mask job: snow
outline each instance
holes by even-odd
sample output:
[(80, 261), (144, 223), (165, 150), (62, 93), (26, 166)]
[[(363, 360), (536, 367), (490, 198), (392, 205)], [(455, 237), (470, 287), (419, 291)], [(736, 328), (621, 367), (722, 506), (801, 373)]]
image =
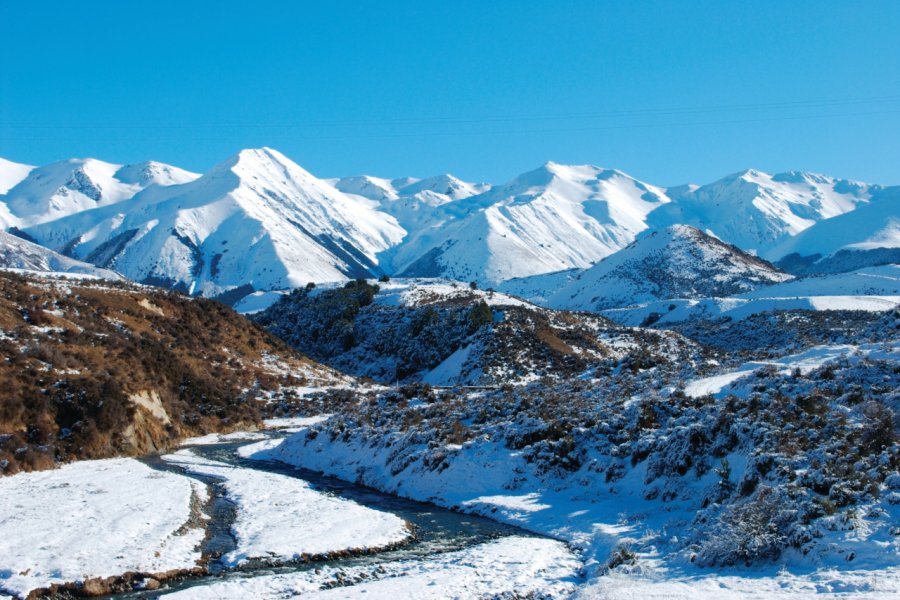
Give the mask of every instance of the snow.
[(808, 172), (791, 172), (772, 175), (751, 169), (724, 178), (673, 198), (673, 202), (650, 215), (648, 225), (652, 228), (660, 229), (673, 224), (688, 224), (748, 251), (766, 255), (765, 250), (821, 221), (846, 213), (866, 203), (879, 187)]
[(741, 298), (776, 298), (822, 296), (900, 296), (900, 265), (886, 265), (875, 267), (870, 267), (851, 272), (825, 275), (816, 275), (788, 281), (742, 294)]
[(730, 372), (691, 381), (685, 385), (685, 395), (692, 397), (700, 397), (709, 394), (720, 396), (726, 391), (736, 393), (732, 384), (753, 374), (757, 369), (769, 366), (776, 367), (780, 372), (787, 373), (797, 369), (804, 374), (835, 360), (852, 355), (858, 357), (867, 355), (882, 358), (890, 357), (894, 360), (900, 360), (900, 344), (894, 342), (885, 355), (884, 345), (878, 344), (848, 345), (850, 344), (815, 346), (800, 353), (769, 361), (751, 361)]
[[(197, 176), (180, 169), (159, 163), (148, 163), (125, 167), (91, 158), (65, 160), (35, 168), (29, 167), (24, 177), (18, 178), (26, 170), (20, 165), (11, 172), (7, 164), (0, 165), (0, 187), (14, 183), (0, 197), (0, 201), (12, 217), (6, 226), (26, 227), (49, 222), (78, 213), (123, 202), (132, 198), (139, 192), (150, 187), (162, 187), (185, 181)], [(143, 177), (136, 177), (141, 172), (148, 173)]]
[(71, 463), (50, 471), (19, 474), (0, 478), (0, 588), (24, 596), (31, 590), (59, 583), (78, 581), (87, 578), (119, 575), (129, 571), (158, 573), (194, 567), (200, 558), (199, 546), (204, 537), (204, 529), (182, 528), (190, 520), (192, 497), (201, 502), (207, 498), (206, 486), (190, 478), (155, 470), (131, 458)]
[(599, 312), (604, 316), (624, 325), (639, 326), (655, 313), (654, 324), (663, 325), (689, 320), (728, 318), (739, 320), (764, 312), (794, 310), (851, 310), (873, 312), (889, 311), (900, 303), (900, 268), (895, 265), (886, 265), (879, 267), (872, 267), (853, 272), (828, 275), (815, 275), (765, 287), (732, 297), (690, 299), (674, 298), (639, 304), (631, 307), (606, 309)]
[[(546, 539), (511, 536), (462, 550), (436, 555), (423, 560), (394, 561), (367, 566), (336, 568), (327, 566), (311, 571), (228, 580), (201, 587), (194, 587), (165, 596), (174, 600), (179, 598), (202, 599), (286, 598), (299, 595), (305, 598), (341, 598), (358, 597), (389, 600), (502, 597), (507, 594), (526, 598), (530, 593), (543, 598), (567, 597), (575, 589), (580, 562), (562, 543)], [(351, 582), (329, 589), (325, 588), (337, 581)]]
[(819, 255), (826, 257), (842, 249), (857, 250), (868, 250), (876, 248), (900, 248), (900, 187), (891, 187), (874, 196), (872, 200), (853, 211), (821, 222), (801, 233), (782, 242), (766, 253), (767, 259), (779, 259), (789, 254), (796, 253), (802, 256)]
[(164, 456), (164, 460), (183, 467), (190, 472), (207, 475), (221, 480), (228, 498), (237, 505), (237, 517), (232, 530), (236, 539), (236, 549), (221, 558), (226, 565), (237, 566), (253, 559), (293, 560), (308, 555), (322, 555), (346, 550), (382, 548), (405, 541), (411, 534), (406, 523), (395, 515), (371, 509), (345, 499), (337, 498), (315, 490), (306, 481), (285, 475), (237, 467), (199, 457), (188, 449)]
[(547, 304), (553, 307), (593, 310), (621, 307), (661, 299), (732, 295), (793, 278), (763, 262), (713, 238), (690, 226), (676, 225), (663, 230), (648, 233), (627, 247), (580, 274), (561, 289), (549, 297)]
[(580, 275), (583, 271), (579, 269), (568, 269), (560, 271), (526, 277), (510, 279), (501, 283), (497, 288), (500, 292), (521, 298), (539, 305), (546, 305), (550, 297), (559, 290), (565, 287)]
[(322, 414), (309, 417), (295, 417), (273, 418), (264, 420), (265, 427), (271, 429), (298, 430), (325, 421), (332, 415), (328, 414)]
[(28, 176), (28, 175), (35, 167), (28, 165), (17, 163), (1, 158), (0, 159), (0, 194), (6, 194), (9, 190), (17, 185)]
[(818, 570), (811, 573), (794, 574), (785, 570), (757, 575), (683, 574), (659, 573), (644, 578), (615, 573), (602, 578), (579, 590), (573, 597), (578, 600), (693, 600), (697, 598), (713, 598), (725, 600), (755, 600), (761, 598), (776, 600), (799, 600), (803, 599), (834, 600), (852, 598), (865, 598), (871, 600), (886, 600), (895, 598), (900, 587), (900, 568), (890, 567), (876, 570), (861, 569), (836, 571), (829, 569)]
[(16, 270), (47, 273), (62, 273), (87, 276), (113, 280), (123, 280), (122, 276), (110, 270), (98, 268), (91, 264), (69, 258), (53, 251), (6, 232), (0, 230), (0, 268), (8, 270)]
[(584, 268), (630, 243), (640, 231), (646, 230), (645, 215), (669, 200), (662, 189), (647, 185), (620, 172), (587, 165), (571, 166), (548, 163), (484, 193), (444, 205), (439, 209), (445, 218), (440, 229), (430, 228), (414, 232), (395, 255), (393, 265), (398, 274), (413, 276), (440, 276), (467, 281), (475, 279), (484, 285), (494, 285), (508, 279), (557, 271), (575, 267)]
[(459, 379), (463, 373), (463, 368), (471, 352), (473, 346), (471, 344), (462, 347), (455, 351), (446, 359), (422, 377), (423, 382), (431, 385), (444, 386), (460, 383)]
[(166, 187), (152, 186), (128, 200), (127, 206), (106, 206), (28, 229), (28, 233), (52, 248), (68, 247), (77, 257), (104, 256), (104, 261), (135, 281), (159, 281), (209, 296), (252, 285), (251, 291), (292, 288), (314, 281), (341, 281), (376, 271), (380, 253), (399, 243), (406, 233), (391, 216), (379, 211), (376, 202), (344, 194), (306, 171), (273, 149), (243, 150), (193, 182)]
[(236, 303), (233, 307), (237, 312), (247, 315), (256, 313), (264, 310), (279, 300), (287, 291), (257, 291), (246, 296)]
[(503, 290), (541, 303), (567, 281), (566, 270), (588, 268), (633, 242), (641, 232), (686, 223), (748, 251), (775, 258), (791, 252), (828, 254), (842, 248), (857, 251), (899, 247), (897, 190), (810, 173), (794, 172), (771, 175), (750, 169), (705, 186), (655, 187), (614, 169), (549, 163), (498, 186), (467, 182), (449, 174), (420, 179), (365, 176), (320, 180), (274, 149), (244, 149), (202, 176), (153, 161), (124, 166), (91, 159), (72, 159), (35, 168), (3, 160), (0, 167), (0, 211), (0, 227), (19, 227), (48, 247), (117, 270), (134, 280), (156, 282), (209, 296), (258, 292), (239, 308), (243, 313), (261, 311), (276, 298), (264, 292), (380, 274), (443, 277), (490, 286), (512, 279), (549, 274), (548, 279), (512, 283)]

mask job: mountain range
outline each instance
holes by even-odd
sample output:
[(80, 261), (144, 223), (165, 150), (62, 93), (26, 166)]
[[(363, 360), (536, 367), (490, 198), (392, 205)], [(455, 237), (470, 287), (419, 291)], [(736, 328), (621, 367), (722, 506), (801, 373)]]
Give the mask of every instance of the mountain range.
[[(201, 175), (155, 161), (122, 166), (93, 159), (71, 159), (36, 168), (0, 159), (0, 228), (72, 259), (116, 271), (134, 281), (161, 285), (233, 303), (251, 292), (295, 288), (308, 283), (382, 276), (439, 277), (476, 282), (483, 287), (529, 288), (531, 297), (559, 294), (595, 298), (596, 292), (561, 292), (564, 287), (592, 280), (605, 283), (609, 271), (625, 269), (623, 261), (594, 270), (640, 238), (658, 232), (677, 232), (682, 242), (700, 240), (702, 249), (683, 252), (714, 252), (733, 244), (732, 267), (741, 264), (769, 283), (785, 276), (752, 256), (772, 261), (783, 271), (799, 274), (840, 271), (896, 262), (900, 246), (900, 189), (803, 172), (768, 174), (749, 169), (706, 185), (654, 186), (617, 170), (549, 162), (500, 185), (466, 182), (448, 174), (420, 179), (409, 177), (392, 179), (364, 176), (320, 180), (277, 151), (263, 148), (242, 151)], [(694, 229), (666, 229), (683, 224)]]

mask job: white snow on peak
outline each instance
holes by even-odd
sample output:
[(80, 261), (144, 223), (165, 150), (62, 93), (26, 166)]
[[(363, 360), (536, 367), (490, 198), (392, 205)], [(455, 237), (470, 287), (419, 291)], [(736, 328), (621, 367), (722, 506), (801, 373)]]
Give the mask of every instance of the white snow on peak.
[(167, 186), (192, 180), (197, 176), (181, 169), (160, 163), (144, 163), (125, 167), (96, 159), (88, 158), (63, 160), (42, 167), (10, 169), (0, 166), (0, 170), (12, 172), (15, 176), (3, 175), (4, 183), (12, 184), (0, 198), (0, 226), (21, 228), (54, 221), (67, 216), (122, 202), (131, 198), (151, 185)]
[(672, 195), (674, 202), (651, 215), (647, 223), (656, 230), (675, 223), (685, 223), (706, 231), (747, 251), (761, 253), (787, 237), (795, 235), (819, 221), (851, 211), (859, 205), (868, 201), (877, 186), (813, 173), (794, 171), (772, 175), (753, 169), (749, 169), (693, 190), (680, 188), (681, 196)]
[(450, 174), (445, 174), (421, 179), (407, 177), (391, 180), (369, 176), (362, 176), (342, 178), (334, 181), (334, 186), (345, 193), (358, 195), (378, 202), (380, 210), (394, 217), (408, 233), (442, 226), (448, 217), (436, 209), (442, 205), (482, 193), (491, 188), (488, 184), (466, 182)]
[(130, 165), (126, 165), (117, 171), (116, 177), (124, 183), (137, 184), (143, 187), (153, 184), (165, 186), (184, 184), (195, 180), (201, 176), (174, 166), (154, 161), (147, 161)]
[(587, 165), (572, 166), (548, 163), (482, 194), (444, 205), (441, 210), (445, 216), (443, 229), (419, 231), (398, 252), (393, 264), (399, 272), (412, 276), (439, 275), (462, 280), (478, 279), (487, 284), (496, 284), (507, 279), (551, 272), (575, 267), (584, 268), (625, 246), (647, 227), (645, 222), (647, 214), (669, 200), (663, 189), (645, 184), (621, 172)]
[(458, 200), (482, 193), (490, 189), (490, 185), (485, 183), (471, 183), (463, 181), (449, 173), (436, 176), (428, 177), (398, 188), (398, 196), (414, 196), (423, 192), (429, 192), (446, 197), (451, 200)]
[(275, 150), (263, 148), (241, 151), (194, 181), (162, 189), (154, 186), (137, 195), (126, 205), (91, 211), (29, 230), (30, 234), (51, 247), (65, 248), (79, 258), (114, 268), (134, 280), (168, 284), (190, 292), (214, 296), (239, 288), (278, 289), (297, 287), (309, 281), (334, 281), (371, 274), (377, 268), (380, 253), (397, 244), (406, 233), (391, 216), (377, 210), (377, 202), (343, 193), (314, 176)]

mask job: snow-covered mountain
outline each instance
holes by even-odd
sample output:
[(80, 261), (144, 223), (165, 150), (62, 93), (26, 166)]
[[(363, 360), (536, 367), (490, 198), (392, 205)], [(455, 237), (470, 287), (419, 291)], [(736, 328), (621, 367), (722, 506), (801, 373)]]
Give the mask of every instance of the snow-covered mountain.
[(778, 261), (780, 266), (792, 272), (803, 273), (831, 273), (851, 271), (862, 267), (896, 263), (900, 263), (900, 187), (889, 187), (876, 193), (870, 202), (861, 206), (855, 210), (821, 222), (786, 240), (767, 253), (767, 258)]
[(472, 281), (543, 303), (580, 271), (621, 250), (647, 230), (661, 231), (673, 224), (688, 224), (745, 251), (763, 256), (792, 273), (837, 271), (897, 262), (900, 191), (801, 171), (771, 175), (750, 169), (704, 186), (686, 185), (666, 189), (646, 184), (616, 170), (548, 163), (499, 186), (467, 182), (448, 174), (421, 179), (362, 176), (319, 180), (273, 149), (245, 150), (201, 176), (156, 161), (123, 166), (92, 159), (70, 159), (37, 168), (0, 159), (0, 230), (11, 229), (63, 254), (116, 270), (134, 279), (233, 300), (252, 290), (284, 290), (311, 282), (337, 281), (382, 274), (416, 277), (440, 277)]
[(378, 202), (380, 209), (396, 218), (400, 225), (409, 232), (413, 232), (442, 225), (448, 216), (435, 209), (445, 204), (482, 193), (490, 189), (490, 185), (483, 183), (468, 183), (448, 173), (423, 179), (403, 178), (391, 180), (368, 176), (351, 177), (334, 180), (333, 185), (339, 190), (348, 194), (355, 194)]
[(63, 247), (74, 256), (118, 270), (134, 280), (168, 285), (208, 296), (301, 286), (310, 281), (340, 280), (379, 273), (378, 254), (398, 243), (406, 233), (393, 218), (378, 210), (376, 202), (342, 193), (272, 149), (244, 150), (193, 182), (174, 187), (149, 189), (124, 204), (102, 208), (29, 229), (28, 234), (55, 248)]
[(464, 280), (478, 280), (486, 284), (496, 284), (508, 279), (557, 271), (575, 267), (584, 268), (625, 246), (647, 227), (645, 221), (647, 214), (670, 200), (663, 189), (647, 185), (619, 171), (589, 166), (570, 166), (549, 163), (482, 194), (443, 205), (439, 212), (445, 216), (442, 227), (415, 232), (394, 257), (394, 267), (399, 274), (407, 276), (441, 276)]
[(87, 275), (112, 280), (124, 280), (122, 276), (110, 270), (99, 268), (91, 264), (73, 259), (31, 242), (6, 232), (0, 230), (0, 269), (14, 269), (19, 270)]
[(59, 219), (70, 215), (121, 202), (129, 199), (150, 186), (170, 186), (195, 180), (199, 175), (163, 163), (149, 162), (124, 166), (93, 159), (70, 159), (35, 168), (4, 161), (0, 167), (0, 227), (6, 228), (13, 227), (22, 228)]
[(626, 248), (586, 270), (549, 298), (548, 303), (552, 307), (586, 310), (599, 310), (664, 299), (728, 296), (788, 280), (792, 277), (763, 261), (690, 226), (676, 224), (661, 231), (655, 231), (641, 237)]
[(648, 219), (649, 227), (659, 229), (674, 224), (687, 224), (712, 234), (747, 251), (760, 254), (786, 238), (796, 235), (817, 222), (851, 211), (868, 201), (878, 186), (811, 173), (794, 171), (772, 175), (751, 169), (724, 178), (716, 182), (693, 189), (689, 187), (669, 190), (674, 201), (654, 212)]

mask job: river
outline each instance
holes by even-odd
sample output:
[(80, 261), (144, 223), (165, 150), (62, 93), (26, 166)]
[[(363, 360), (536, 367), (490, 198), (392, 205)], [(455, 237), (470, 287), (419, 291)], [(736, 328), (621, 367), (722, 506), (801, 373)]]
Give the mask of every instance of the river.
[[(307, 562), (293, 562), (275, 566), (258, 562), (251, 562), (235, 569), (224, 566), (217, 558), (235, 548), (231, 528), (236, 515), (235, 507), (226, 497), (222, 488), (214, 478), (188, 473), (181, 467), (165, 461), (159, 456), (150, 456), (141, 460), (153, 468), (187, 475), (210, 485), (213, 497), (206, 510), (209, 514), (208, 535), (203, 547), (204, 555), (210, 556), (208, 564), (209, 574), (170, 581), (159, 590), (130, 592), (105, 596), (109, 598), (156, 598), (163, 594), (230, 578), (244, 578), (317, 569), (322, 566), (345, 567), (376, 564), (400, 560), (424, 560), (440, 553), (458, 550), (510, 535), (533, 537), (531, 533), (481, 517), (462, 514), (429, 504), (401, 498), (320, 474), (274, 461), (258, 461), (240, 457), (235, 450), (249, 442), (241, 441), (189, 447), (196, 455), (237, 467), (277, 473), (302, 479), (321, 492), (345, 498), (371, 508), (395, 514), (415, 526), (415, 538), (398, 549), (364, 555)], [(284, 432), (265, 432), (272, 437), (284, 437)]]

